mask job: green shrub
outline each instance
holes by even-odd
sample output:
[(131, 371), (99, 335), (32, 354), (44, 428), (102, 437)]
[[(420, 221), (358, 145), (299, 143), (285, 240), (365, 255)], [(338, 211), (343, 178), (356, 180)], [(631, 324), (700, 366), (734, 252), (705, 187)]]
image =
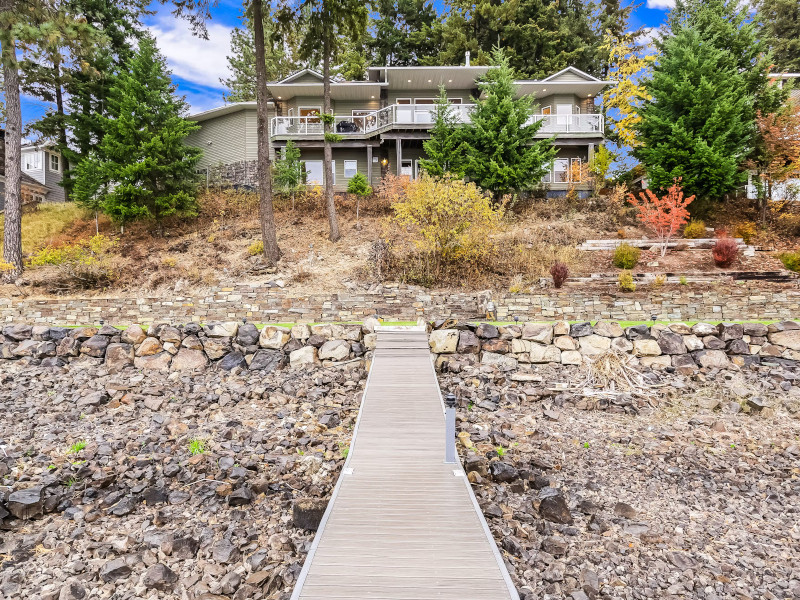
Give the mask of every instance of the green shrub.
[(622, 269), (631, 269), (636, 266), (639, 260), (641, 252), (641, 250), (626, 243), (625, 243), (618, 246), (615, 251), (612, 261), (613, 265)]
[(360, 196), (369, 196), (373, 191), (368, 182), (366, 176), (361, 173), (358, 173), (350, 179), (348, 183), (347, 192), (353, 194)]
[(618, 279), (619, 286), (622, 291), (628, 292), (632, 292), (636, 290), (636, 285), (633, 279), (632, 274), (629, 270), (625, 270), (620, 273)]
[(684, 229), (683, 237), (687, 239), (697, 239), (706, 237), (706, 227), (704, 221), (691, 219)]
[(800, 251), (796, 251), (792, 252), (788, 252), (780, 254), (779, 257), (785, 268), (791, 271), (800, 272)]

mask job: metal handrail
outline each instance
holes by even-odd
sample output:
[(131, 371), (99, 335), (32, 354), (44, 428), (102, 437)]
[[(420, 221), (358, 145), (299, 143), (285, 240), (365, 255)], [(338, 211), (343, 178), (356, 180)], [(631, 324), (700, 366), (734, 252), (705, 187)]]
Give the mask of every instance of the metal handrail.
[[(384, 108), (356, 116), (334, 116), (333, 132), (342, 136), (365, 135), (395, 125), (432, 125), (435, 119), (435, 104), (393, 104)], [(604, 129), (604, 117), (600, 114), (570, 114), (566, 115), (552, 114), (537, 114), (532, 116), (526, 124), (531, 124), (538, 121), (545, 121), (539, 132), (544, 133), (602, 133)], [(321, 136), (324, 132), (324, 125), (318, 116), (305, 116), (273, 117), (270, 124), (270, 135), (308, 135)], [(470, 114), (475, 105), (469, 104), (452, 104), (451, 108), (457, 122), (464, 123), (469, 122)]]

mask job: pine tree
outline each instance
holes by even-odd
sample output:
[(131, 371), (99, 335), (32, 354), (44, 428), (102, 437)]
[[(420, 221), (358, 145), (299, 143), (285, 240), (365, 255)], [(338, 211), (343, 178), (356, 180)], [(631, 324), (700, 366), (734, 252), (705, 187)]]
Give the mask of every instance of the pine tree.
[(430, 131), (430, 139), (422, 143), (427, 158), (420, 160), (420, 167), (433, 177), (442, 177), (449, 173), (459, 176), (463, 175), (459, 165), (459, 161), (462, 130), (447, 96), (445, 87), (441, 85), (435, 105), (434, 123)]
[(496, 48), (493, 55), (496, 66), (488, 71), (484, 80), (478, 84), (483, 96), (473, 100), (476, 106), (470, 116), (470, 123), (463, 127), (463, 173), (480, 187), (491, 192), (497, 202), (503, 195), (531, 189), (537, 186), (552, 164), (557, 152), (553, 144), (553, 138), (540, 140), (534, 138), (544, 121), (530, 122), (533, 113), (531, 97), (516, 98), (513, 72), (502, 50)]
[(324, 127), (324, 138), (323, 145), (325, 192), (330, 231), (329, 238), (332, 242), (341, 238), (336, 211), (333, 189), (332, 150), (331, 144), (340, 138), (330, 130), (334, 120), (331, 108), (331, 92), (330, 88), (334, 64), (340, 58), (343, 48), (342, 40), (347, 37), (354, 43), (362, 39), (366, 34), (368, 11), (366, 5), (360, 0), (298, 0), (294, 3), (291, 15), (303, 25), (304, 36), (300, 44), (300, 57), (306, 60), (322, 63), (323, 85), (323, 111), (320, 117)]
[[(184, 118), (187, 108), (185, 101), (176, 95), (164, 57), (158, 53), (154, 40), (147, 35), (140, 40), (138, 50), (111, 87), (109, 99), (109, 117), (104, 118), (105, 135), (99, 145), (97, 158), (84, 161), (77, 173), (76, 189), (81, 191), (80, 201), (88, 203), (96, 193), (102, 196), (102, 211), (122, 225), (139, 219), (154, 219), (163, 235), (163, 219), (173, 215), (193, 215), (196, 209), (194, 194), (197, 177), (194, 169), (202, 151), (185, 145), (184, 140), (197, 126)], [(97, 170), (104, 177), (88, 179), (88, 172)]]
[[(223, 96), (227, 102), (241, 102), (256, 100), (256, 82), (254, 36), (254, 27), (249, 8), (252, 0), (245, 0), (242, 18), (243, 26), (234, 28), (232, 32), (230, 53), (227, 57), (231, 76), (219, 80), (229, 91)], [(266, 76), (268, 81), (275, 81), (285, 78), (300, 66), (296, 61), (296, 32), (280, 32), (273, 19), (269, 4), (265, 4), (263, 19)]]
[[(474, 64), (491, 64), (493, 47), (499, 44), (504, 50), (511, 66), (522, 78), (541, 78), (550, 75), (568, 66), (573, 66), (594, 75), (603, 74), (603, 56), (600, 50), (602, 32), (598, 30), (591, 3), (586, 0), (519, 0), (511, 3), (498, 0), (448, 0), (446, 20), (435, 31), (442, 38), (441, 47), (436, 60), (441, 65), (460, 64), (466, 51), (471, 51)], [(627, 19), (627, 13), (620, 11), (615, 18)], [(608, 27), (612, 25), (610, 16), (603, 24)], [(627, 22), (615, 27), (627, 29)]]
[(761, 0), (757, 2), (758, 16), (763, 28), (767, 42), (772, 50), (777, 70), (785, 72), (800, 72), (800, 4), (795, 0)]
[(636, 127), (642, 145), (634, 150), (634, 155), (646, 166), (651, 189), (667, 189), (679, 178), (687, 194), (698, 197), (691, 207), (693, 216), (706, 214), (716, 201), (735, 189), (746, 175), (738, 168), (752, 149), (753, 133), (753, 96), (746, 93), (747, 80), (731, 53), (708, 44), (694, 27), (683, 27), (659, 43), (660, 56), (649, 81), (644, 84), (652, 98), (644, 103), (640, 110), (641, 120)]
[(428, 64), (433, 60), (437, 52), (437, 41), (434, 31), (439, 18), (431, 0), (372, 0), (372, 8), (375, 14), (371, 26), (371, 34), (368, 44), (373, 56), (374, 65), (401, 66)]
[(288, 140), (284, 148), (282, 156), (275, 161), (274, 166), (274, 178), (275, 186), (279, 192), (291, 195), (293, 211), (295, 207), (295, 193), (302, 190), (305, 178), (305, 165), (300, 159), (301, 153), (292, 140)]

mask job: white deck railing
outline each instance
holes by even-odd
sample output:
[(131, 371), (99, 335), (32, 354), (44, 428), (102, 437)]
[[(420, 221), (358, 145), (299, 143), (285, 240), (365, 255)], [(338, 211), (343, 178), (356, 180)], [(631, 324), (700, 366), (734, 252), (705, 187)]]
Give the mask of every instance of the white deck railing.
[[(393, 104), (382, 109), (357, 116), (338, 116), (334, 117), (333, 132), (345, 136), (361, 136), (395, 126), (432, 126), (435, 119), (435, 105)], [(598, 114), (577, 114), (575, 115), (533, 115), (530, 122), (545, 120), (544, 124), (539, 131), (543, 133), (603, 133), (603, 116)], [(270, 135), (275, 136), (321, 136), (324, 131), (324, 126), (319, 116), (302, 116), (274, 117), (271, 122)], [(475, 105), (459, 105), (455, 104), (451, 106), (453, 114), (458, 122), (464, 123), (469, 121), (469, 115)]]

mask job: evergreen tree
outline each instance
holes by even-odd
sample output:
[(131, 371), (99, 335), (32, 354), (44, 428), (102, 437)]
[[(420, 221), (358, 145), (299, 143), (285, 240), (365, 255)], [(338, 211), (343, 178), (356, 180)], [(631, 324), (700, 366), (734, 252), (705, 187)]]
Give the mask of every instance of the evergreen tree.
[(284, 148), (282, 156), (275, 161), (274, 166), (274, 178), (275, 186), (279, 192), (291, 195), (293, 211), (295, 206), (295, 196), (296, 192), (302, 190), (305, 179), (305, 165), (300, 159), (301, 153), (292, 140), (288, 140)]
[(491, 192), (497, 202), (503, 195), (531, 189), (537, 186), (548, 171), (557, 153), (553, 143), (553, 138), (538, 140), (534, 137), (543, 124), (541, 120), (530, 123), (533, 112), (531, 98), (527, 96), (516, 98), (513, 72), (502, 50), (496, 49), (493, 55), (496, 66), (488, 71), (484, 80), (479, 83), (479, 89), (485, 97), (474, 99), (475, 107), (471, 114), (470, 123), (463, 126), (463, 173), (480, 187)]
[(796, 0), (757, 0), (758, 17), (762, 25), (766, 40), (772, 51), (777, 70), (785, 72), (800, 72), (800, 3)]
[(436, 37), (434, 32), (439, 18), (431, 0), (372, 0), (371, 6), (375, 14), (371, 26), (371, 34), (368, 44), (372, 54), (374, 64), (382, 66), (402, 66), (427, 64), (433, 61), (438, 50)]
[[(252, 101), (256, 99), (256, 82), (254, 36), (254, 27), (249, 8), (252, 0), (245, 0), (242, 18), (243, 26), (234, 28), (232, 32), (230, 53), (227, 57), (231, 76), (219, 80), (229, 91), (223, 96), (227, 102), (237, 102)], [(264, 5), (263, 25), (264, 35), (266, 76), (268, 81), (276, 81), (286, 77), (299, 68), (296, 58), (297, 51), (296, 36), (292, 31), (279, 31), (273, 19), (273, 15), (268, 4)]]
[[(499, 0), (449, 0), (447, 4), (447, 18), (436, 30), (443, 40), (437, 59), (438, 64), (460, 64), (466, 51), (470, 50), (475, 64), (491, 64), (492, 50), (497, 44), (503, 48), (511, 66), (522, 78), (540, 78), (550, 75), (568, 66), (573, 66), (594, 75), (600, 75), (603, 70), (603, 56), (600, 50), (602, 32), (597, 30), (596, 20), (592, 13), (592, 5), (586, 0), (519, 0), (511, 3)], [(628, 19), (624, 11), (617, 14), (618, 19)], [(611, 26), (610, 17), (603, 26)], [(616, 27), (626, 28), (626, 22)]]
[(715, 201), (736, 188), (747, 175), (738, 168), (752, 149), (754, 96), (747, 94), (747, 74), (741, 72), (732, 54), (707, 43), (695, 28), (681, 26), (676, 33), (659, 42), (660, 56), (650, 80), (644, 83), (651, 97), (640, 108), (641, 120), (636, 126), (641, 144), (633, 153), (647, 168), (648, 178), (653, 189), (668, 189), (676, 179), (680, 179), (686, 193), (698, 197), (691, 205), (692, 215), (707, 213)]
[[(158, 53), (154, 40), (147, 35), (140, 40), (137, 53), (130, 59), (110, 90), (109, 101), (109, 117), (103, 118), (106, 133), (99, 146), (97, 158), (86, 159), (78, 169), (76, 187), (80, 192), (79, 201), (89, 204), (95, 195), (100, 195), (102, 210), (116, 222), (122, 224), (141, 219), (154, 219), (163, 234), (163, 219), (173, 215), (191, 215), (195, 213), (194, 191), (197, 179), (195, 169), (201, 150), (184, 145), (184, 140), (197, 126), (184, 118), (187, 108), (185, 101), (177, 97), (163, 56)], [(95, 171), (102, 174), (102, 179), (90, 174)]]
[(363, 39), (366, 34), (368, 11), (366, 5), (360, 0), (296, 0), (292, 5), (293, 9), (284, 13), (281, 19), (300, 22), (304, 35), (300, 43), (300, 57), (306, 60), (321, 63), (323, 78), (323, 110), (320, 116), (324, 127), (323, 156), (326, 203), (330, 229), (329, 240), (336, 241), (341, 237), (335, 205), (333, 189), (332, 154), (331, 144), (341, 138), (331, 131), (334, 119), (331, 109), (331, 92), (330, 87), (334, 64), (341, 56), (344, 49), (342, 40), (348, 38), (353, 44)]
[(461, 125), (458, 121), (446, 93), (445, 87), (441, 85), (435, 105), (434, 123), (430, 131), (430, 139), (422, 143), (427, 158), (420, 160), (420, 167), (433, 177), (442, 177), (449, 173), (460, 176), (464, 174), (459, 167), (459, 162), (461, 139)]

